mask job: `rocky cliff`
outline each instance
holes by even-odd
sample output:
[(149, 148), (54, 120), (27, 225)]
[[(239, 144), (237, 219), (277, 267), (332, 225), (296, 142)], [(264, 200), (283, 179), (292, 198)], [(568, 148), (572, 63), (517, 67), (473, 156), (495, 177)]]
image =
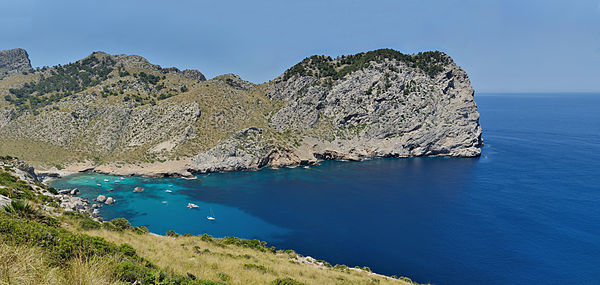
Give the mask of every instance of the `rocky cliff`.
[[(316, 56), (306, 59), (269, 83), (265, 93), (269, 99), (282, 102), (282, 106), (269, 117), (269, 129), (250, 128), (237, 133), (211, 150), (194, 157), (193, 169), (203, 172), (223, 170), (256, 169), (266, 166), (283, 166), (312, 163), (320, 159), (343, 159), (356, 160), (375, 157), (441, 156), (472, 157), (480, 155), (481, 137), (482, 131), (478, 121), (479, 117), (473, 97), (474, 93), (466, 72), (459, 67), (445, 53), (433, 52), (408, 56), (392, 50), (380, 50), (336, 59), (323, 56)], [(284, 146), (266, 143), (269, 132), (286, 135), (289, 143)]]
[(0, 76), (6, 75), (18, 72), (29, 70), (32, 68), (27, 52), (24, 49), (18, 48), (14, 49), (8, 50), (0, 50)]
[(37, 70), (29, 74), (15, 74), (0, 81), (0, 153), (19, 156), (40, 168), (55, 171), (65, 168), (74, 170), (91, 169), (108, 173), (156, 175), (164, 174), (187, 175), (191, 172), (229, 171), (310, 164), (325, 159), (343, 159), (356, 160), (375, 157), (444, 156), (471, 157), (480, 155), (481, 134), (474, 94), (466, 72), (456, 65), (450, 57), (440, 52), (430, 52), (408, 55), (392, 50), (384, 49), (342, 57), (312, 56), (297, 64), (272, 81), (258, 85), (243, 80), (237, 75), (229, 74), (206, 80), (200, 72), (152, 65), (141, 57), (95, 53), (80, 61), (66, 65)]

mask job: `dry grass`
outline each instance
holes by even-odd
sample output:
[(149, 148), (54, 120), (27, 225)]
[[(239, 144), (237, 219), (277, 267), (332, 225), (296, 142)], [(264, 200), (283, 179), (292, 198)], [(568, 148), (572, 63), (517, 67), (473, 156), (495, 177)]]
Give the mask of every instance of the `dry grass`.
[(0, 285), (11, 284), (25, 285), (29, 284), (34, 285), (59, 285), (116, 284), (115, 275), (109, 262), (95, 258), (90, 260), (82, 258), (74, 258), (67, 262), (64, 267), (60, 267), (50, 264), (50, 260), (42, 250), (36, 247), (20, 246), (13, 246), (0, 243)]
[(190, 273), (200, 278), (231, 284), (267, 284), (277, 278), (289, 277), (306, 284), (411, 284), (404, 281), (353, 269), (342, 271), (311, 263), (302, 263), (302, 259), (297, 259), (295, 254), (264, 252), (254, 249), (230, 245), (224, 245), (217, 242), (204, 241), (199, 237), (180, 237), (174, 238), (149, 234), (139, 235), (129, 232), (114, 232), (103, 230), (85, 232), (88, 234), (102, 237), (118, 244), (127, 243), (133, 246), (139, 255), (148, 259), (157, 265), (169, 271), (183, 275)]
[(44, 255), (41, 250), (34, 248), (9, 246), (5, 244), (0, 244), (0, 284), (60, 284), (59, 269), (50, 267), (47, 259)]
[(95, 284), (101, 285), (118, 283), (116, 277), (113, 271), (113, 267), (108, 260), (95, 257), (89, 259), (81, 257), (70, 259), (67, 270), (63, 270), (61, 277), (65, 285), (72, 285)]

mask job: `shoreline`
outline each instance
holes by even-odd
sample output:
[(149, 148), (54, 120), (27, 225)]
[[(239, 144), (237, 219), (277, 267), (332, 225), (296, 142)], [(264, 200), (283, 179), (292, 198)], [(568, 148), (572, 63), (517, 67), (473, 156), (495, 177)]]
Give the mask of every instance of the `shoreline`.
[(152, 163), (146, 163), (142, 165), (129, 164), (117, 166), (113, 164), (107, 164), (94, 166), (90, 164), (84, 163), (71, 164), (64, 168), (59, 170), (54, 167), (46, 170), (35, 170), (35, 173), (45, 182), (64, 177), (80, 173), (96, 173), (117, 176), (122, 176), (129, 177), (134, 176), (154, 178), (158, 178), (175, 177), (187, 179), (195, 179), (196, 175), (200, 174), (219, 173), (243, 171), (258, 171), (269, 168), (275, 169), (284, 168), (294, 168), (306, 166), (318, 166), (323, 161), (358, 162), (381, 158), (392, 158), (396, 159), (417, 158), (479, 158), (481, 155), (473, 156), (431, 155), (411, 156), (395, 156), (387, 155), (385, 156), (361, 157), (331, 157), (280, 165), (267, 165), (257, 168), (223, 169), (217, 170), (199, 171), (194, 169), (189, 165), (190, 159), (175, 161), (171, 161)]

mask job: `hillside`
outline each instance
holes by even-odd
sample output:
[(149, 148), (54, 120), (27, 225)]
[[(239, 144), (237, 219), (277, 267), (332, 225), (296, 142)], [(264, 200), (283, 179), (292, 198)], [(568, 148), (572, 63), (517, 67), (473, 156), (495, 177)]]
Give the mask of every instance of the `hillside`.
[(373, 273), (367, 268), (349, 268), (343, 265), (331, 265), (324, 261), (302, 256), (291, 250), (277, 250), (257, 240), (247, 240), (230, 237), (219, 239), (206, 235), (195, 236), (189, 235), (182, 236), (169, 231), (165, 237), (151, 234), (143, 227), (133, 227), (124, 219), (105, 221), (91, 218), (82, 206), (72, 211), (64, 209), (66, 202), (77, 198), (39, 182), (34, 169), (22, 161), (9, 157), (0, 157), (0, 284), (207, 284), (277, 284), (281, 285), (318, 284), (415, 284), (409, 279), (388, 277)]
[(199, 71), (164, 68), (151, 64), (141, 56), (113, 55), (97, 52), (75, 63), (13, 74), (0, 80), (0, 153), (18, 156), (43, 171), (67, 173), (71, 171), (92, 170), (113, 174), (168, 175), (188, 175), (195, 172), (226, 171), (312, 164), (324, 159), (342, 159), (357, 160), (374, 157), (447, 156), (470, 157), (479, 155), (482, 141), (477, 109), (467, 74), (442, 52), (428, 52), (411, 55), (385, 49), (332, 59), (326, 56), (312, 56), (297, 64), (272, 81), (257, 85), (230, 74), (207, 80)]

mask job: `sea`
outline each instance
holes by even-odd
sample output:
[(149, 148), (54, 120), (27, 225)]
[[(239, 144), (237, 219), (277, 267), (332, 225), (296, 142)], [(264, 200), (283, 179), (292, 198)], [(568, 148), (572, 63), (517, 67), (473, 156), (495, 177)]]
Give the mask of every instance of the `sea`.
[[(197, 175), (196, 179), (127, 177), (82, 173), (55, 180), (51, 185), (57, 188), (80, 188), (82, 196), (92, 199), (101, 194), (114, 197), (117, 203), (100, 208), (105, 221), (124, 216), (135, 226), (146, 226), (152, 233), (163, 234), (169, 229), (181, 234), (209, 234), (216, 237), (232, 236), (262, 240), (279, 249), (292, 249), (303, 255), (350, 266), (366, 266), (378, 273), (411, 277), (415, 282), (440, 284), (600, 284), (600, 94), (476, 94), (485, 145), (480, 158), (382, 158), (359, 162), (327, 161), (318, 166)], [(131, 192), (137, 186), (145, 188), (143, 193)], [(188, 203), (197, 204), (198, 208), (187, 208)]]

